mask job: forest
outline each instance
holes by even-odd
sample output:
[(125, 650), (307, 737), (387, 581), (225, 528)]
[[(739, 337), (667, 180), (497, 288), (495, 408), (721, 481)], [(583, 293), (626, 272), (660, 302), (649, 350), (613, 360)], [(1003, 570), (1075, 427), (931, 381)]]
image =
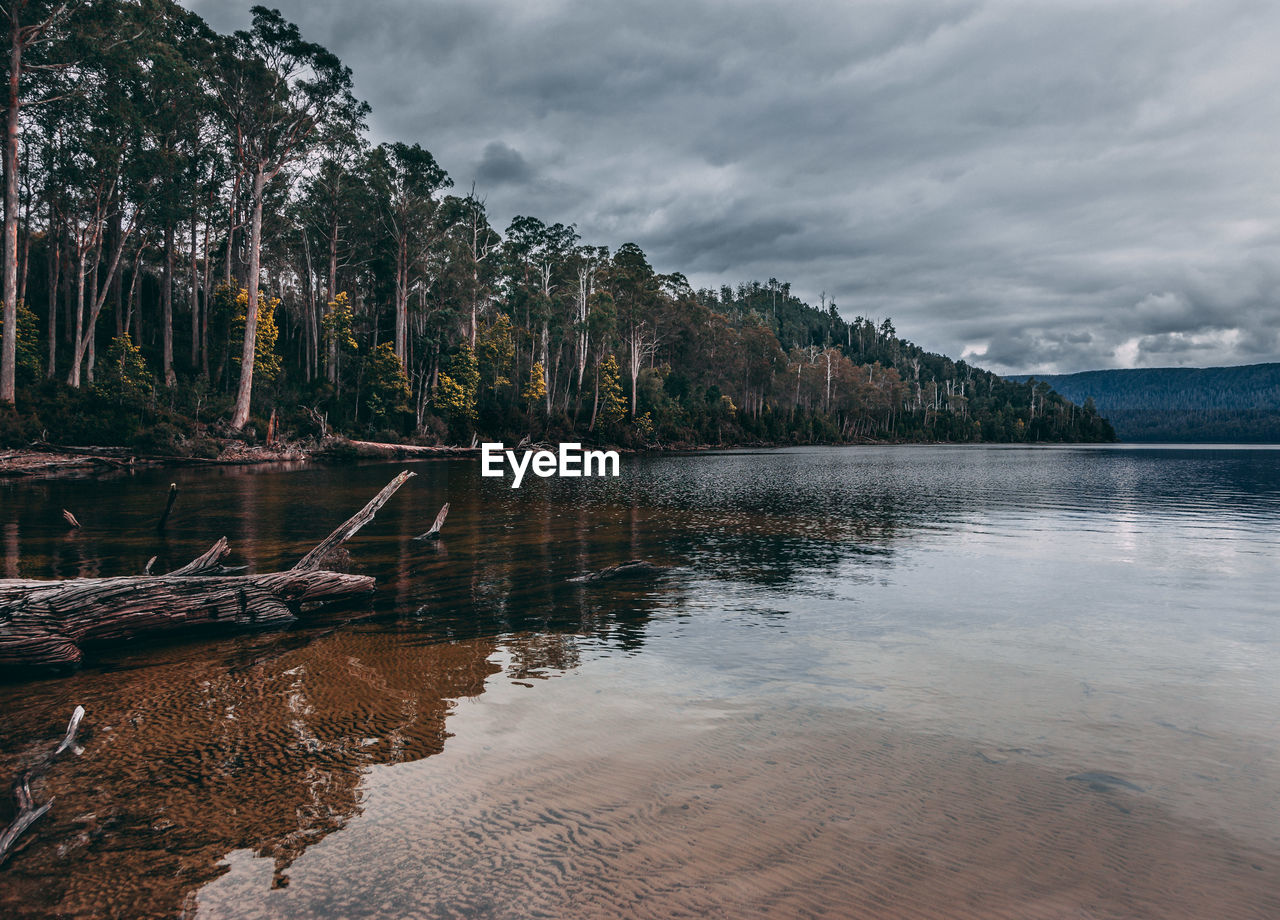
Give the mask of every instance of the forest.
[[(1037, 378), (1069, 398), (1078, 400), (1093, 399), (1100, 411), (1105, 413), (1121, 438), (1127, 441), (1159, 442), (1280, 443), (1280, 364), (1271, 363), (1228, 367), (1111, 369)], [(1012, 377), (1015, 382), (1026, 382), (1027, 377)]]
[(633, 242), (612, 249), (581, 238), (575, 226), (518, 215), (502, 229), (491, 225), (482, 189), (462, 190), (421, 144), (369, 140), (369, 107), (354, 96), (351, 70), (271, 9), (253, 7), (251, 28), (224, 36), (171, 0), (9, 0), (0, 6), (8, 33), (0, 383), (0, 443), (123, 444), (158, 453), (215, 456), (222, 441), (318, 440), (333, 435), (422, 444), (469, 444), (478, 439), (586, 440), (635, 447), (900, 441), (1105, 441), (1115, 434), (1090, 401), (1076, 406), (1041, 381), (1016, 382), (924, 350), (897, 335), (891, 319), (844, 318), (832, 300), (807, 305), (777, 278), (696, 291), (681, 273), (661, 274)]

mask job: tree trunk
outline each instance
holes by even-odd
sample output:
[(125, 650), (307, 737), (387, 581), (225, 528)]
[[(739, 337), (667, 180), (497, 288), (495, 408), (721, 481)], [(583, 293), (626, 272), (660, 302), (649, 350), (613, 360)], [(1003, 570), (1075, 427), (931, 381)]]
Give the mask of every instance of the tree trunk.
[[(89, 384), (93, 384), (96, 359), (96, 322), (100, 305), (98, 299), (100, 284), (99, 270), (101, 259), (101, 238), (100, 233), (94, 249), (89, 277), (90, 283), (88, 304), (90, 311), (90, 317), (86, 324), (85, 338), (86, 350), (84, 365), (84, 377)], [(105, 298), (105, 289), (102, 294)]]
[(213, 205), (211, 196), (210, 206), (206, 214), (202, 245), (203, 259), (203, 269), (201, 282), (204, 307), (201, 317), (200, 339), (201, 361), (200, 367), (202, 376), (207, 382), (210, 378), (209, 367), (209, 320), (212, 292), (210, 248), (210, 238), (213, 219)]
[(166, 387), (173, 387), (176, 383), (176, 376), (173, 365), (173, 272), (175, 227), (171, 222), (166, 224), (164, 231), (163, 267), (161, 285), (162, 341), (162, 367), (164, 380)]
[(72, 366), (69, 373), (67, 382), (72, 387), (77, 389), (80, 385), (81, 373), (84, 350), (84, 302), (87, 253), (83, 247), (78, 245), (77, 260), (76, 292), (74, 322), (74, 337)]
[[(74, 387), (80, 386), (81, 371), (87, 359), (87, 380), (92, 383), (95, 357), (94, 329), (115, 275), (118, 271), (126, 240), (132, 232), (132, 225), (114, 242), (107, 269), (107, 275), (99, 291), (97, 274), (100, 244), (94, 257), (92, 294), (90, 300), (88, 321), (84, 322), (85, 245), (77, 244), (79, 257), (76, 313), (76, 333), (72, 369), (67, 382)], [(139, 345), (140, 333), (133, 342)]]
[(201, 308), (199, 297), (198, 240), (198, 214), (194, 210), (191, 216), (190, 255), (190, 274), (189, 291), (191, 314), (191, 367), (194, 373), (200, 365), (201, 324), (200, 320)]
[(18, 288), (16, 298), (16, 303), (24, 303), (27, 284), (31, 239), (30, 226), (30, 204), (24, 207), (21, 238), (21, 255), (19, 259)]
[[(123, 318), (122, 275), (118, 273), (110, 283), (111, 294), (115, 308), (115, 329), (117, 337), (125, 332)], [(122, 231), (121, 216), (119, 211), (117, 210), (111, 220), (111, 238), (113, 242), (117, 242)]]
[(143, 296), (142, 298), (143, 277), (145, 273), (142, 268), (143, 249), (140, 247), (135, 263), (135, 269), (134, 278), (131, 283), (131, 292), (130, 296), (132, 316), (132, 343), (138, 347), (142, 346), (142, 329), (143, 325), (142, 310)]
[(60, 259), (62, 250), (60, 228), (56, 227), (51, 214), (49, 231), (47, 236), (48, 280), (48, 365), (46, 371), (46, 378), (52, 381), (56, 377), (58, 288), (60, 273)]
[(9, 94), (5, 141), (3, 151), (4, 195), (3, 260), (3, 334), (0, 343), (0, 404), (14, 405), (15, 400), (17, 309), (17, 244), (19, 164), (18, 155), (19, 123), (19, 79), (21, 71), (22, 43), (18, 8), (10, 6), (10, 27)]
[(540, 340), (540, 349), (543, 372), (544, 392), (544, 404), (546, 416), (550, 417), (552, 409), (552, 395), (554, 380), (549, 378), (550, 367), (549, 354), (549, 329), (548, 320), (544, 318), (542, 325)]
[(238, 171), (233, 182), (228, 214), (228, 235), (225, 258), (224, 271), (224, 283), (228, 288), (232, 288), (232, 260), (233, 246), (237, 223), (237, 216), (241, 175)]
[(263, 192), (265, 184), (264, 168), (259, 167), (254, 174), (252, 194), (252, 215), (250, 227), (249, 264), (247, 275), (247, 305), (239, 387), (230, 427), (234, 430), (241, 430), (249, 419), (256, 346), (256, 332), (259, 304), (258, 292)]
[(310, 239), (304, 227), (300, 234), (302, 239), (305, 265), (304, 276), (305, 280), (304, 301), (303, 336), (304, 349), (303, 360), (304, 380), (309, 383), (313, 378), (318, 357), (316, 352), (318, 331), (317, 318), (318, 306), (315, 291), (315, 276), (311, 258)]
[(408, 293), (407, 289), (408, 273), (408, 241), (403, 232), (397, 240), (397, 249), (395, 295), (395, 315), (394, 344), (395, 352), (404, 367), (408, 367), (407, 338), (408, 316)]

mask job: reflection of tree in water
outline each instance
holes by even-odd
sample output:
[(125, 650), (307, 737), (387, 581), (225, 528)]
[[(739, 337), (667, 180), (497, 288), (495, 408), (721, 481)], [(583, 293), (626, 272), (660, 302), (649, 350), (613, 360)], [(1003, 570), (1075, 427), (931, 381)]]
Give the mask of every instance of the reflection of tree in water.
[[(59, 762), (37, 794), (58, 799), (7, 868), (0, 915), (171, 915), (182, 911), (192, 892), (224, 871), (227, 854), (245, 849), (274, 862), (273, 885), (287, 886), (289, 867), (307, 848), (345, 826), (361, 809), (363, 775), (370, 767), (419, 760), (443, 751), (455, 700), (479, 695), (503, 666), (514, 681), (550, 677), (578, 666), (583, 636), (624, 649), (639, 649), (656, 600), (677, 589), (670, 584), (586, 585), (568, 582), (570, 576), (636, 556), (653, 557), (652, 530), (634, 507), (602, 515), (601, 508), (538, 505), (514, 519), (458, 514), (444, 540), (430, 548), (410, 541), (421, 529), (415, 510), (403, 504), (387, 508), (382, 533), (352, 549), (359, 568), (378, 577), (377, 622), (341, 626), (324, 636), (311, 631), (172, 645), (115, 656), (119, 670), (89, 671), (38, 685), (0, 687), (0, 709), (11, 715), (0, 728), (0, 777), (14, 774), (26, 754), (46, 747), (44, 734), (59, 730), (74, 703), (89, 711), (84, 756)], [(52, 552), (36, 557), (62, 574), (96, 564), (96, 543), (51, 532)], [(264, 528), (273, 516), (246, 504), (237, 511)], [(246, 542), (256, 558), (276, 545), (266, 535)]]
[[(630, 651), (641, 648), (655, 606), (671, 609), (691, 582), (681, 574), (635, 583), (574, 583), (569, 578), (635, 558), (759, 584), (780, 584), (865, 554), (882, 556), (921, 519), (875, 498), (853, 506), (847, 494), (826, 504), (776, 505), (768, 488), (765, 497), (742, 495), (688, 509), (654, 494), (608, 492), (596, 501), (567, 501), (551, 492), (520, 494), (502, 515), (488, 514), (475, 497), (458, 501), (443, 540), (431, 547), (413, 543), (422, 513), (407, 503), (390, 506), (380, 521), (382, 532), (352, 544), (357, 565), (379, 581), (378, 623), (338, 630), (178, 646), (123, 661), (137, 669), (79, 675), (31, 688), (0, 688), (0, 708), (13, 715), (0, 729), (1, 770), (11, 776), (21, 759), (11, 752), (45, 747), (43, 734), (59, 730), (74, 703), (87, 706), (91, 730), (84, 757), (59, 763), (40, 792), (59, 801), (8, 868), (8, 889), (0, 894), (0, 915), (149, 915), (178, 913), (191, 892), (221, 873), (226, 854), (245, 849), (274, 861), (273, 885), (288, 885), (288, 868), (304, 851), (360, 813), (363, 775), (372, 766), (418, 760), (443, 751), (453, 701), (479, 695), (505, 659), (511, 680), (547, 677), (578, 666), (584, 639)], [(242, 498), (234, 519), (252, 530), (244, 544), (258, 563), (293, 553), (277, 536), (279, 507)], [(36, 546), (42, 565), (67, 575), (97, 564), (93, 544), (58, 531)], [(5, 534), (6, 556), (16, 556), (17, 531)], [(141, 554), (144, 540), (114, 547)]]
[(584, 503), (568, 506), (525, 497), (525, 506), (502, 518), (484, 514), (459, 515), (438, 543), (417, 550), (381, 570), (368, 569), (385, 588), (378, 603), (414, 630), (441, 637), (468, 638), (539, 635), (549, 643), (577, 647), (564, 636), (587, 636), (624, 649), (639, 649), (656, 601), (669, 599), (681, 586), (665, 579), (624, 583), (583, 584), (571, 578), (637, 557), (667, 566), (680, 562), (663, 543), (663, 529), (647, 518), (639, 505), (605, 507)]
[[(368, 767), (418, 760), (442, 751), (447, 737), (446, 722), (456, 699), (477, 696), (499, 668), (493, 653), (504, 646), (513, 661), (512, 676), (545, 676), (577, 665), (577, 650), (572, 636), (540, 635), (424, 642), (395, 632), (348, 629), (236, 669), (186, 655), (170, 662), (105, 676), (87, 673), (46, 687), (53, 697), (20, 712), (22, 725), (55, 723), (71, 697), (80, 695), (93, 716), (84, 756), (58, 765), (41, 794), (57, 796), (56, 806), (7, 869), (8, 892), (0, 896), (0, 913), (11, 916), (59, 913), (134, 916), (178, 913), (190, 891), (222, 873), (221, 861), (229, 852), (246, 848), (275, 861), (274, 886), (288, 885), (287, 869), (305, 849), (346, 824), (361, 808), (361, 779)], [(12, 723), (0, 736), (5, 751), (44, 745)], [(1, 766), (7, 775), (19, 767), (8, 755)]]
[(520, 641), (507, 645), (512, 660), (507, 672), (513, 679), (526, 680), (532, 678), (545, 678), (551, 675), (547, 672), (563, 672), (575, 668), (581, 662), (577, 636), (549, 633), (520, 637)]

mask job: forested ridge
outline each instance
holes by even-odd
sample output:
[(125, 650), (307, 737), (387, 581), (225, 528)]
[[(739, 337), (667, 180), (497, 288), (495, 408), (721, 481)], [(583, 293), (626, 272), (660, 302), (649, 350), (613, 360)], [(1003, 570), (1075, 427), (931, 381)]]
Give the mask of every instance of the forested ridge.
[[(1035, 379), (1048, 384), (1065, 397), (1075, 400), (1093, 399), (1124, 440), (1151, 442), (1162, 441), (1280, 443), (1280, 364), (1271, 363), (1230, 367), (1122, 369), (1093, 371), (1064, 375), (1037, 375)], [(1027, 382), (1029, 374), (1009, 378), (1017, 382)]]
[(187, 454), (217, 450), (217, 437), (314, 439), (331, 433), (424, 443), (469, 443), (475, 438), (584, 439), (641, 447), (757, 443), (838, 443), (868, 440), (1109, 441), (1114, 434), (1092, 405), (1076, 406), (1041, 383), (1019, 383), (929, 352), (899, 337), (890, 320), (843, 319), (833, 301), (808, 306), (777, 279), (695, 291), (682, 274), (659, 274), (634, 243), (612, 250), (581, 239), (575, 227), (518, 215), (503, 229), (491, 226), (482, 189), (461, 190), (421, 145), (367, 140), (368, 107), (353, 96), (351, 70), (271, 10), (255, 6), (251, 29), (223, 36), (170, 0), (10, 0), (0, 6), (8, 33), (0, 402), (0, 442), (124, 443)]

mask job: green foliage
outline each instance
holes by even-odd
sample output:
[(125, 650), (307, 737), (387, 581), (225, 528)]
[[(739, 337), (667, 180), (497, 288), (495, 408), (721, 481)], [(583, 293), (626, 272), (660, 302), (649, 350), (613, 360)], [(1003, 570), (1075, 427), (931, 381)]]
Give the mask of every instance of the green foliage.
[(436, 407), (451, 419), (461, 419), (474, 420), (477, 416), (477, 400), (480, 377), (475, 353), (465, 343), (454, 356), (450, 366), (451, 373), (440, 373), (435, 400)]
[(0, 447), (16, 447), (23, 446), (41, 437), (40, 418), (19, 413), (15, 408), (5, 405), (0, 405)]
[(344, 352), (353, 354), (359, 349), (359, 344), (353, 334), (354, 324), (353, 310), (345, 291), (337, 294), (334, 300), (328, 303), (328, 309), (321, 322), (322, 341), (327, 345), (331, 345)]
[(398, 428), (401, 417), (410, 412), (411, 390), (402, 364), (391, 343), (381, 343), (367, 358), (365, 364), (365, 385), (367, 389), (366, 402), (370, 412), (370, 420), (373, 427), (378, 428), (393, 427)]
[(127, 333), (113, 339), (104, 358), (99, 364), (94, 389), (95, 393), (103, 399), (127, 410), (141, 411), (149, 398), (154, 385), (153, 377), (148, 370), (140, 348), (134, 344)]
[[(41, 369), (39, 346), (38, 317), (20, 299), (17, 303), (16, 377), (17, 385), (29, 385), (39, 377)], [(4, 335), (4, 324), (2, 312), (0, 310), (0, 341)]]
[(1229, 367), (1125, 369), (1095, 371), (1066, 375), (1010, 377), (1014, 381), (1039, 380), (1082, 407), (1086, 417), (1094, 403), (1124, 440), (1147, 442), (1217, 442), (1280, 443), (1280, 364), (1272, 363)]
[(482, 327), (478, 336), (476, 351), (481, 372), (495, 390), (510, 385), (509, 373), (516, 353), (510, 318), (504, 313), (498, 315), (492, 322)]

